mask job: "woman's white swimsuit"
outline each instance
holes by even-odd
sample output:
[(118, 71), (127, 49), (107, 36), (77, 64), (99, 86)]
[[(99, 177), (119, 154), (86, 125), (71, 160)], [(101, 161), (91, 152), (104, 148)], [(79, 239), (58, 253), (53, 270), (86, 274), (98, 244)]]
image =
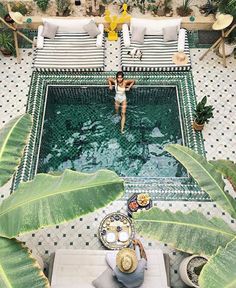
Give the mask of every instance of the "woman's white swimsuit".
[(126, 88), (124, 87), (120, 87), (117, 83), (116, 81), (115, 83), (115, 92), (116, 90), (115, 101), (116, 101), (120, 103), (122, 103), (125, 99), (126, 101), (126, 94), (125, 92)]

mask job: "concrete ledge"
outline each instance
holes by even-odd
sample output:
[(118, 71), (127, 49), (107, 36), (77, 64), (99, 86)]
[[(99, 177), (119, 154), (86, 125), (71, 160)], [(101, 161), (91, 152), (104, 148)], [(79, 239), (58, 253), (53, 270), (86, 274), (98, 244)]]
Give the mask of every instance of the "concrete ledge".
[[(215, 20), (213, 15), (210, 15), (206, 17), (202, 16), (199, 16), (195, 17), (195, 21), (190, 21), (189, 17), (182, 17), (183, 21), (182, 22), (182, 27), (187, 29), (190, 30), (212, 30), (212, 24), (213, 24)], [(24, 17), (24, 22), (26, 22), (28, 18), (29, 18), (33, 19), (31, 23), (25, 23), (21, 25), (18, 25), (19, 28), (24, 28), (37, 29), (40, 24), (41, 26), (42, 22), (42, 18), (46, 18), (48, 17), (35, 16), (31, 16), (33, 17), (27, 16), (29, 17)], [(143, 16), (142, 18), (157, 20), (170, 19), (175, 18), (179, 18), (177, 17), (151, 17)], [(103, 23), (107, 28), (109, 24), (105, 21), (103, 17), (93, 17), (97, 23)], [(76, 19), (85, 18), (83, 17), (49, 17), (51, 18)], [(121, 24), (120, 26), (119, 24), (118, 29), (119, 31)]]

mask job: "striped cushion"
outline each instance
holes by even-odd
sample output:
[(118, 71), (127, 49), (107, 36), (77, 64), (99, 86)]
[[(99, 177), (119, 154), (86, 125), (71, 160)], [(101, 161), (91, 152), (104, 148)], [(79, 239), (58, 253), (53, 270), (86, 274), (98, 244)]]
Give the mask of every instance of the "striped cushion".
[(36, 49), (34, 57), (33, 66), (36, 70), (65, 71), (104, 71), (104, 42), (102, 47), (96, 47), (96, 38), (90, 38), (87, 33), (75, 33), (73, 34), (57, 33), (55, 39), (44, 39), (44, 44), (43, 49)]
[[(124, 44), (123, 36), (121, 33), (121, 60), (122, 70), (127, 71), (183, 71), (191, 69), (191, 63), (189, 47), (188, 42), (187, 34), (186, 32), (185, 47), (185, 53), (189, 56), (189, 61), (187, 65), (182, 66), (178, 66), (172, 62), (172, 58), (173, 54), (177, 52), (178, 43), (177, 39), (176, 41), (163, 42), (163, 35), (145, 35), (144, 44), (141, 45), (132, 43), (130, 47), (125, 47)], [(130, 51), (134, 48), (138, 48), (143, 52), (143, 56), (141, 61), (137, 58), (132, 58), (128, 55), (128, 51)]]

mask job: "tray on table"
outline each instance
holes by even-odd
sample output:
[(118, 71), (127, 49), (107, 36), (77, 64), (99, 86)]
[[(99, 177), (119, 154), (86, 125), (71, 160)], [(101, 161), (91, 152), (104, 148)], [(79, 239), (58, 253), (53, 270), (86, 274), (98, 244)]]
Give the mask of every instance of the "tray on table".
[[(127, 201), (127, 206), (128, 214), (131, 218), (132, 216), (132, 214), (141, 210), (147, 210), (151, 208), (152, 206), (152, 199), (150, 199), (148, 204), (146, 206), (142, 206), (137, 203), (137, 198), (139, 194), (142, 194), (140, 193), (134, 193)], [(133, 211), (135, 210), (130, 209), (129, 204), (132, 202), (136, 202), (137, 204), (137, 210)]]
[[(98, 232), (99, 238), (105, 247), (115, 250), (116, 249), (121, 249), (129, 246), (134, 238), (135, 230), (134, 231), (134, 226), (132, 220), (126, 215), (122, 213), (116, 212), (109, 214), (105, 217), (104, 217), (99, 226)], [(127, 236), (127, 240), (122, 241), (120, 240), (120, 236), (123, 232), (127, 233), (126, 236)], [(107, 236), (112, 236), (114, 239), (114, 241), (109, 241), (109, 237)]]

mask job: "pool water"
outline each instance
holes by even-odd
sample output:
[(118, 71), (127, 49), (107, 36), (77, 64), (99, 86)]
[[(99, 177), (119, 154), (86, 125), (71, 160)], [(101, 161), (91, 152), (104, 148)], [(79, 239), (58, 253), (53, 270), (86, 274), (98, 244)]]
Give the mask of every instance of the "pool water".
[(174, 158), (164, 151), (164, 145), (171, 143), (183, 144), (183, 138), (181, 126), (181, 116), (179, 111), (178, 96), (175, 87), (162, 86), (151, 87), (137, 86), (126, 94), (128, 103), (126, 117), (125, 134), (120, 133), (120, 115), (114, 113), (114, 92), (103, 86), (50, 86), (48, 90), (47, 99), (37, 172), (61, 171), (67, 168), (87, 172), (91, 172), (103, 168), (111, 169), (121, 176), (170, 177), (186, 177), (186, 171)]

